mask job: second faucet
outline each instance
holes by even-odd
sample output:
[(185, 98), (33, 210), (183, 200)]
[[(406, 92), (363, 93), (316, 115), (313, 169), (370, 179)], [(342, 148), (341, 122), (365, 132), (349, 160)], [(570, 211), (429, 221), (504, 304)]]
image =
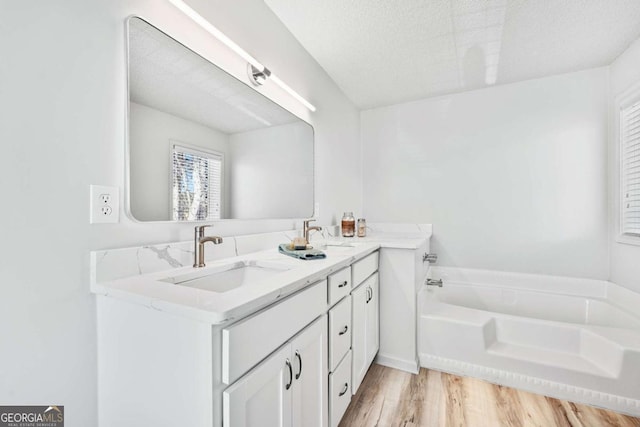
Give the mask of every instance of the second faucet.
[(311, 231), (321, 231), (323, 227), (317, 226), (309, 226), (309, 223), (312, 222), (317, 221), (314, 219), (303, 220), (303, 237), (304, 237), (307, 244), (309, 244), (309, 236)]

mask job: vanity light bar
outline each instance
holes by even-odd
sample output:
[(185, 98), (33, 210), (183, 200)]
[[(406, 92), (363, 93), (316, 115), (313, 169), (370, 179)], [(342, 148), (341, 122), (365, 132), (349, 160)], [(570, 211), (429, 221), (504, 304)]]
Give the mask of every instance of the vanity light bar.
[(189, 6), (181, 0), (170, 0), (168, 1), (181, 11), (208, 32), (256, 68), (262, 72), (265, 68), (263, 65), (234, 42)]
[[(264, 72), (267, 68), (239, 46), (183, 1), (181, 0), (170, 0), (168, 1), (208, 32), (236, 53), (259, 71)], [(316, 107), (310, 103), (275, 75), (271, 73), (269, 78), (294, 98), (301, 103), (312, 112), (316, 112)]]
[(316, 111), (316, 107), (310, 103), (281, 80), (274, 74), (272, 72), (269, 78), (271, 80), (292, 96), (294, 98), (300, 102), (311, 111), (314, 112)]

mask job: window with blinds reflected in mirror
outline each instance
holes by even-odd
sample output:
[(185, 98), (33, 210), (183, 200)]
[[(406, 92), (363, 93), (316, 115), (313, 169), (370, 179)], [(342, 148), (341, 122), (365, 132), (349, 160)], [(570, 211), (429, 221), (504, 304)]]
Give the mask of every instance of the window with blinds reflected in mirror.
[(172, 214), (172, 219), (182, 221), (194, 221), (217, 220), (221, 218), (222, 172), (224, 165), (224, 154), (217, 152), (172, 143), (171, 157), (172, 161), (172, 184), (171, 188)]

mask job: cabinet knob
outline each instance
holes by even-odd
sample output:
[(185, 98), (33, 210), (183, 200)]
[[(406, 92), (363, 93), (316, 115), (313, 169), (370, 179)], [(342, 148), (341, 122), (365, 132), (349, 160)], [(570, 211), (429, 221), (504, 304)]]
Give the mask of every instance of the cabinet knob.
[(288, 390), (290, 389), (292, 384), (293, 378), (293, 371), (291, 361), (290, 363), (289, 359), (286, 359), (286, 366), (288, 367), (289, 373), (289, 380), (287, 384), (285, 385), (285, 389)]

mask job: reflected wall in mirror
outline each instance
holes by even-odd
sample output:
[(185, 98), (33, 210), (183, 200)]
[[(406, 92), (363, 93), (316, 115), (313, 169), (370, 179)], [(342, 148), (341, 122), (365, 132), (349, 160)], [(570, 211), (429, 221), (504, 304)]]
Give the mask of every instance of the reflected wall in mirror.
[(129, 75), (129, 209), (134, 218), (141, 221), (207, 221), (223, 219), (303, 218), (313, 215), (313, 127), (140, 18), (133, 17), (128, 19)]

